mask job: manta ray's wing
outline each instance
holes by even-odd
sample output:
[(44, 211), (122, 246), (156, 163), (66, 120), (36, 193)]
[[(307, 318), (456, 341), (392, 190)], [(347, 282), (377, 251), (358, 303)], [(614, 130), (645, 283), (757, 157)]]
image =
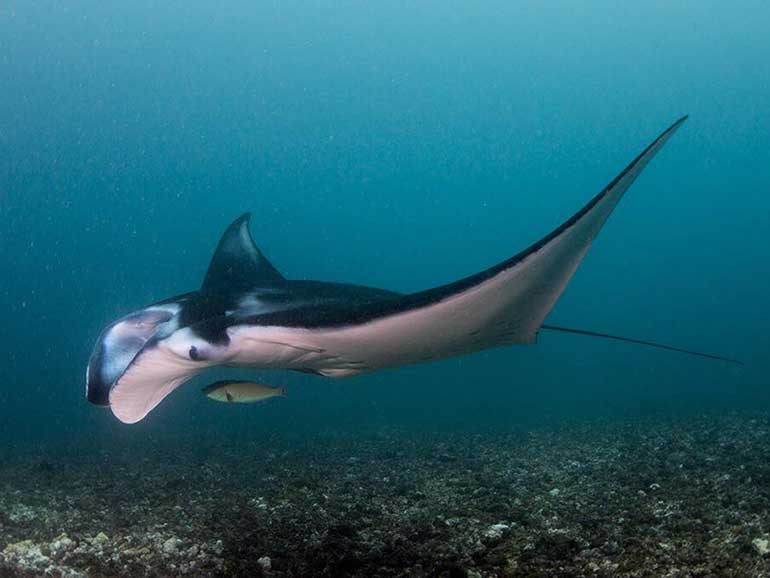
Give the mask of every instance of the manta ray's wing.
[(534, 342), (540, 328), (605, 222), (623, 195), (648, 163), (687, 118), (683, 117), (666, 130), (584, 207), (555, 230), (525, 250), (505, 261), (480, 273), (447, 285), (395, 299), (347, 309), (312, 311), (295, 310), (288, 318), (285, 314), (263, 315), (228, 330), (234, 342), (267, 339), (324, 351), (325, 361), (319, 360), (317, 371), (325, 375), (342, 376), (369, 370), (443, 358), (507, 344), (525, 344)]

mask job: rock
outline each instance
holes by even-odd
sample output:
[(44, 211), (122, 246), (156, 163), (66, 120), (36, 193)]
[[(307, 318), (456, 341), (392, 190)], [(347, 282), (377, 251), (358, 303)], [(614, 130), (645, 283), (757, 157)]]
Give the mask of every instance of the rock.
[(483, 534), (485, 538), (490, 539), (499, 539), (504, 533), (510, 529), (509, 525), (502, 523), (498, 523), (490, 526), (485, 530)]
[(271, 558), (267, 556), (262, 556), (264, 557), (260, 557), (257, 561), (257, 564), (261, 567), (263, 571), (270, 571), (272, 566), (271, 565)]
[(766, 537), (761, 538), (756, 538), (752, 540), (752, 544), (758, 553), (762, 556), (764, 556), (770, 553), (770, 540)]
[(66, 533), (62, 533), (53, 540), (50, 544), (50, 550), (54, 555), (58, 555), (63, 553), (74, 548), (75, 547), (75, 543)]
[(9, 556), (24, 556), (36, 545), (30, 540), (24, 540), (16, 543), (12, 543), (7, 545), (3, 551), (3, 554)]
[(42, 553), (40, 545), (30, 540), (23, 540), (19, 542), (8, 544), (5, 548), (0, 556), (0, 562), (4, 561), (12, 564), (18, 569), (28, 573), (32, 572), (37, 575), (48, 574), (49, 569), (53, 568), (51, 559)]
[(164, 541), (162, 546), (162, 550), (164, 554), (169, 555), (173, 555), (177, 553), (179, 545), (182, 543), (177, 537), (171, 537)]
[(109, 541), (109, 537), (103, 532), (99, 532), (96, 536), (91, 539), (91, 543), (95, 546), (101, 547), (105, 545)]
[(558, 488), (554, 488), (549, 491), (549, 495), (555, 497), (559, 496), (559, 495), (561, 492), (562, 491)]
[(261, 510), (267, 510), (268, 506), (267, 502), (264, 497), (260, 496), (252, 499), (248, 502), (255, 508)]
[(19, 523), (30, 522), (37, 519), (39, 517), (38, 512), (34, 509), (21, 503), (12, 505), (7, 514), (8, 518), (15, 523)]

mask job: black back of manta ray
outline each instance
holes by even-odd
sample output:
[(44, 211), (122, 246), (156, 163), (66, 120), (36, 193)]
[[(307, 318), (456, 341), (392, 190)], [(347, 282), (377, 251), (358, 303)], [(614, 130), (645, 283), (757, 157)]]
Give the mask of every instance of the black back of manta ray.
[(226, 230), (222, 236), (211, 260), (201, 288), (202, 292), (225, 292), (261, 286), (269, 286), (282, 283), (285, 279), (256, 246), (250, 234), (248, 225), (250, 218), (250, 213), (245, 213), (231, 224)]

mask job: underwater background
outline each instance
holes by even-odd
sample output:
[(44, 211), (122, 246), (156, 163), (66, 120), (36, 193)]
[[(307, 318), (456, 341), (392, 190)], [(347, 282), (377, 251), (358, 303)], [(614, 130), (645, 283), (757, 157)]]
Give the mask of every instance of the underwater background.
[[(423, 436), (448, 436), (447, 441), (604, 422), (646, 430), (646, 423), (723, 423), (749, 435), (770, 408), (770, 305), (770, 58), (770, 9), (765, 2), (486, 2), (199, 2), (12, 1), (0, 4), (0, 434), (0, 458), (58, 465), (51, 454), (131, 461), (202, 447), (203, 463), (224, 446), (234, 465), (259, 469), (259, 452), (272, 445), (310, 447), (332, 435), (354, 443), (393, 431), (408, 448)], [(86, 363), (98, 333), (111, 321), (149, 303), (198, 288), (221, 232), (239, 214), (252, 211), (251, 235), (275, 266), (288, 278), (348, 282), (410, 292), (449, 282), (504, 260), (549, 232), (600, 190), (664, 128), (685, 113), (690, 119), (638, 179), (609, 221), (547, 321), (738, 357), (745, 367), (584, 337), (543, 333), (535, 346), (513, 347), (336, 381), (302, 374), (219, 371), (181, 387), (140, 423), (129, 427), (84, 399)], [(214, 378), (251, 376), (288, 387), (288, 397), (255, 406), (227, 407), (207, 400), (199, 390)], [(6, 519), (1, 546), (24, 535)], [(360, 570), (319, 568), (310, 574), (339, 575)], [(161, 457), (140, 467), (149, 476), (164, 464)], [(38, 470), (31, 469), (22, 485), (36, 485)]]

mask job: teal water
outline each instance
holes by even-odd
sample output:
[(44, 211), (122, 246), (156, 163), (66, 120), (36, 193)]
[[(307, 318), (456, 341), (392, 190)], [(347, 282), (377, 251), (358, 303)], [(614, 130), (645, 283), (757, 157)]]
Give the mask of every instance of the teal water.
[[(339, 429), (354, 433), (383, 427), (448, 430), (524, 427), (550, 420), (767, 409), (770, 271), (767, 249), (770, 226), (770, 62), (767, 57), (770, 10), (761, 2), (722, 3), (504, 2), (225, 2), (10, 2), (0, 5), (0, 341), (0, 433), (5, 449), (59, 442), (111, 444), (112, 440), (201, 435), (230, 439)], [(84, 399), (84, 371), (94, 341), (105, 324), (148, 303), (197, 288), (222, 229), (240, 213), (251, 210), (253, 237), (287, 277), (352, 282), (410, 292), (454, 280), (507, 258), (551, 230), (597, 192), (664, 128), (684, 113), (691, 118), (635, 184), (600, 236), (548, 321), (736, 356), (748, 363), (745, 368), (574, 336), (544, 335), (535, 347), (514, 347), (339, 381), (276, 373), (266, 377), (289, 388), (289, 397), (257, 407), (223, 407), (200, 396), (206, 377), (183, 387), (140, 424), (127, 427)]]

